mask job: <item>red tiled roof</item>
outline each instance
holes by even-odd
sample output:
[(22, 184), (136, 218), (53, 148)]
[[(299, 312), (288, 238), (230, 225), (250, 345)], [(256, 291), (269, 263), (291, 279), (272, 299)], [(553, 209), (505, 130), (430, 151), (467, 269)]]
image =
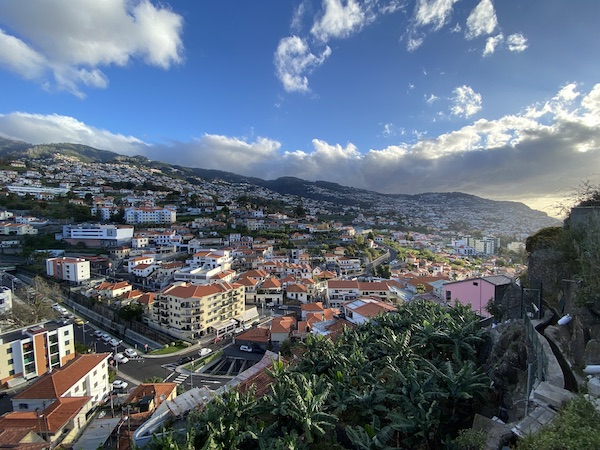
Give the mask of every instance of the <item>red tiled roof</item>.
[(289, 333), (296, 324), (296, 319), (292, 317), (288, 316), (273, 318), (271, 325), (271, 333)]
[(268, 328), (258, 327), (254, 327), (244, 332), (243, 332), (236, 336), (236, 340), (241, 340), (246, 341), (266, 343), (270, 338), (270, 331)]
[(80, 355), (61, 368), (54, 369), (51, 373), (47, 373), (43, 375), (31, 385), (20, 393), (12, 397), (15, 399), (55, 399), (60, 397), (66, 392), (78, 381), (97, 366), (108, 359), (110, 353), (101, 353), (99, 354), (88, 354)]
[(156, 407), (163, 401), (159, 398), (164, 395), (164, 399), (169, 397), (177, 387), (177, 383), (142, 383), (136, 387), (127, 399), (125, 403), (131, 403), (137, 401), (142, 398), (150, 395), (156, 398)]
[(36, 411), (20, 411), (10, 412), (0, 417), (0, 428), (27, 428), (37, 431), (40, 426), (42, 431), (48, 431), (52, 433), (56, 433), (84, 407), (87, 403), (91, 401), (92, 397), (87, 396), (85, 397), (63, 397), (59, 398), (55, 401), (42, 412), (42, 416), (41, 423)]

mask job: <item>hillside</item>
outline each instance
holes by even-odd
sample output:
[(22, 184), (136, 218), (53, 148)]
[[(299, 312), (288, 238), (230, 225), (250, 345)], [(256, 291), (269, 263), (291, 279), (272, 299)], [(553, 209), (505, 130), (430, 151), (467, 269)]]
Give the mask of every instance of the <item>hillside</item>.
[(325, 203), (338, 209), (341, 215), (351, 211), (355, 214), (372, 215), (391, 218), (392, 222), (411, 228), (432, 228), (440, 230), (479, 230), (485, 233), (516, 234), (528, 235), (544, 227), (561, 225), (559, 221), (542, 212), (534, 210), (519, 202), (494, 201), (463, 193), (386, 194), (346, 186), (322, 180), (313, 182), (293, 177), (283, 177), (273, 180), (265, 180), (224, 171), (180, 166), (151, 160), (143, 156), (127, 156), (78, 144), (61, 144), (29, 145), (22, 142), (0, 139), (0, 157), (12, 159), (44, 160), (54, 158), (57, 154), (87, 163), (113, 163), (158, 170), (168, 176), (184, 180), (191, 184), (219, 182), (248, 187), (262, 188), (284, 196)]

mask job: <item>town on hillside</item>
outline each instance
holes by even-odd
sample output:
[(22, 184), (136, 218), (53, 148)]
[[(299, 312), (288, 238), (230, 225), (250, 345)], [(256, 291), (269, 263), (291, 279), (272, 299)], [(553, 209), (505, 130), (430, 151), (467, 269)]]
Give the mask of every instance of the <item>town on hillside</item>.
[[(0, 382), (4, 393), (0, 403), (0, 441), (33, 449), (64, 448), (124, 448), (148, 445), (161, 426), (184, 420), (191, 411), (239, 385), (268, 391), (270, 369), (293, 344), (318, 336), (328, 339), (397, 312), (407, 304), (429, 303), (441, 308), (465, 308), (483, 323), (491, 323), (495, 302), (516, 286), (525, 267), (525, 229), (515, 216), (515, 229), (481, 229), (464, 210), (413, 216), (403, 208), (401, 217), (392, 213), (396, 205), (373, 205), (368, 209), (283, 195), (244, 184), (175, 179), (160, 172), (126, 163), (83, 163), (74, 158), (57, 155), (49, 161), (5, 161), (0, 177), (3, 186), (0, 215)], [(464, 232), (453, 231), (452, 223), (464, 223)]]

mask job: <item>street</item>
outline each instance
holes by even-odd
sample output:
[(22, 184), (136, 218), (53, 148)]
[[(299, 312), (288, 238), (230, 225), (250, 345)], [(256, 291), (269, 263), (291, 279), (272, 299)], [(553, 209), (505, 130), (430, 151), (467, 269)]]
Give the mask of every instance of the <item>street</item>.
[[(94, 336), (94, 332), (99, 328), (88, 325), (74, 325), (75, 341), (89, 346), (97, 353), (107, 352), (115, 354), (128, 348), (132, 348), (138, 352), (138, 357), (130, 359), (127, 363), (119, 364), (115, 361), (115, 368), (117, 372), (115, 379), (124, 378), (129, 382), (136, 385), (150, 378), (158, 378), (173, 382), (179, 377), (178, 382), (185, 382), (190, 385), (189, 374), (183, 378), (176, 370), (178, 366), (177, 361), (186, 356), (196, 360), (199, 356), (196, 348), (183, 353), (161, 357), (151, 357), (144, 355), (143, 349), (128, 346), (123, 342), (119, 343), (116, 347), (112, 347), (101, 339)], [(226, 377), (213, 377), (204, 374), (194, 373), (193, 378), (193, 386), (206, 386), (211, 389), (216, 389), (228, 381)], [(216, 344), (208, 344), (205, 346), (215, 351), (231, 343), (231, 339), (226, 339)]]

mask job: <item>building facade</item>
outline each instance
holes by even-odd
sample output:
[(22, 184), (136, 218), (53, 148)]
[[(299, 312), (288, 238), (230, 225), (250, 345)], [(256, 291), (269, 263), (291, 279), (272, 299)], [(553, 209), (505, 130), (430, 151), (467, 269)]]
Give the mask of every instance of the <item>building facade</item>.
[(44, 323), (29, 327), (0, 334), (0, 384), (14, 385), (37, 377), (55, 368), (64, 366), (68, 362), (75, 357), (73, 324), (64, 325), (54, 321)]
[(90, 280), (90, 262), (82, 258), (61, 257), (59, 258), (50, 258), (46, 260), (46, 275), (75, 284), (80, 284), (89, 280)]
[(233, 330), (240, 321), (245, 310), (244, 286), (237, 284), (232, 284), (225, 282), (214, 283), (209, 285), (199, 285), (183, 282), (171, 284), (156, 295), (152, 308), (152, 321), (154, 326), (175, 337), (189, 341), (193, 341), (206, 334), (213, 332), (219, 334)]
[(134, 230), (134, 226), (129, 226), (105, 224), (75, 224), (73, 225), (64, 225), (62, 232), (62, 239), (70, 244), (75, 245), (82, 243), (89, 247), (116, 247), (130, 244), (133, 237)]

